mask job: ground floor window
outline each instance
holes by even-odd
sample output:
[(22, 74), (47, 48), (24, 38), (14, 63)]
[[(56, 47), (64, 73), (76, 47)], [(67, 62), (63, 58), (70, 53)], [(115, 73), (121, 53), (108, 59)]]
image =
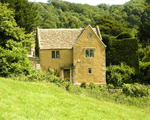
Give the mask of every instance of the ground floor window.
[(60, 52), (58, 51), (52, 51), (52, 58), (60, 58)]
[(88, 68), (88, 73), (91, 74), (92, 74), (92, 68)]

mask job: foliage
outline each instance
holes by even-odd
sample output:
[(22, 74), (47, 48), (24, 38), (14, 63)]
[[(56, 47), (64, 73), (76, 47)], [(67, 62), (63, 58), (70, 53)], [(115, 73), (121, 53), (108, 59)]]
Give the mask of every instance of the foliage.
[(106, 46), (106, 51), (110, 48), (112, 44), (112, 40), (109, 35), (105, 34), (102, 34), (102, 40), (107, 47)]
[[(103, 33), (115, 36), (120, 34), (122, 32), (128, 32), (132, 30), (129, 28), (137, 28), (138, 23), (142, 21), (140, 19), (144, 12), (145, 5), (143, 1), (144, 0), (133, 0), (128, 2), (123, 5), (112, 5), (100, 4), (96, 6), (92, 6), (87, 4), (80, 4), (72, 3), (60, 0), (49, 0), (49, 4), (41, 3), (36, 3), (34, 4), (34, 8), (38, 11), (39, 11), (38, 17), (39, 21), (39, 26), (43, 28), (58, 28), (62, 27), (64, 28), (68, 28), (77, 27), (75, 28), (81, 27), (85, 27), (89, 24), (93, 25), (94, 26), (99, 23), (100, 29), (101, 29)], [(147, 12), (145, 12), (145, 17), (147, 14)]]
[(137, 53), (138, 47), (137, 39), (133, 39), (125, 38), (127, 39), (118, 40), (112, 39), (112, 46), (108, 49), (110, 50), (106, 53), (107, 59), (106, 57), (107, 61), (107, 65), (111, 64), (114, 65), (118, 65), (121, 63), (119, 62), (124, 62), (131, 67), (134, 67), (137, 73), (139, 72), (139, 58)]
[(147, 96), (149, 95), (148, 88), (147, 86), (139, 84), (133, 84), (135, 85), (129, 84), (124, 84), (122, 88), (123, 92), (126, 96), (136, 97), (140, 97)]
[(137, 35), (141, 43), (145, 43), (146, 45), (149, 44), (150, 36), (149, 37), (150, 29), (150, 22), (146, 22), (139, 24), (138, 31)]
[(31, 63), (28, 59), (26, 55), (27, 51), (25, 49), (19, 48), (14, 47), (12, 50), (6, 50), (0, 47), (0, 76), (7, 77), (5, 76), (10, 76), (12, 74), (17, 74), (15, 75), (21, 74), (23, 74), (27, 75), (31, 73), (32, 67)]
[(49, 75), (53, 75), (59, 77), (59, 74), (57, 70), (55, 69), (48, 69), (48, 71), (47, 71)]
[(125, 20), (129, 22), (130, 26), (129, 24), (129, 27), (133, 28), (137, 26), (141, 19), (140, 19), (143, 14), (145, 5), (144, 4), (144, 0), (132, 0), (124, 4), (124, 6), (122, 12), (124, 12), (128, 15), (125, 17)]
[(112, 17), (108, 15), (104, 15), (106, 16), (101, 16), (100, 19), (101, 20), (95, 23), (98, 24), (102, 33), (107, 34), (113, 36), (117, 36), (118, 35), (122, 32), (129, 31), (129, 29), (127, 29), (127, 24), (123, 24), (119, 21), (116, 20)]
[(108, 84), (107, 87), (109, 89), (114, 89), (114, 85), (112, 84)]
[[(14, 9), (15, 11), (14, 16), (16, 17), (14, 17), (19, 27), (24, 28), (25, 28), (25, 32), (28, 33), (34, 32), (32, 31), (35, 30), (37, 26), (37, 12), (34, 8), (33, 10), (33, 4), (35, 4), (27, 1), (29, 0), (12, 0), (14, 1), (10, 0), (0, 0), (1, 3), (6, 3), (10, 4), (8, 6), (9, 9)], [(5, 12), (4, 13), (5, 15)]]
[[(19, 46), (18, 42), (22, 42), (19, 44), (22, 45), (23, 46), (20, 46), (21, 47), (25, 47), (29, 49), (31, 45), (32, 41), (32, 35), (30, 34), (25, 34), (25, 32), (22, 28), (18, 27), (16, 22), (14, 18), (14, 11), (7, 8), (8, 5), (6, 4), (1, 4), (0, 2), (0, 9), (1, 7), (0, 12), (0, 46), (4, 48), (7, 48), (12, 49), (12, 47), (20, 47)], [(16, 41), (16, 42), (12, 44), (12, 41)], [(16, 43), (17, 42), (17, 44), (18, 45), (13, 45), (16, 44)]]
[(80, 86), (81, 87), (86, 89), (88, 86), (86, 82), (84, 81), (83, 81)]
[(126, 32), (123, 32), (121, 33), (115, 38), (118, 39), (131, 38), (132, 38), (132, 35), (130, 33)]
[(150, 16), (149, 18), (150, 14), (150, 5), (149, 0), (145, 0), (144, 6), (145, 4), (144, 11), (141, 17), (141, 21), (138, 26), (138, 31), (137, 35), (141, 43), (144, 43), (144, 47), (145, 46), (149, 45), (149, 41), (150, 37), (149, 38), (150, 28), (150, 21), (149, 23), (150, 19)]
[(63, 87), (65, 84), (65, 80), (64, 80), (61, 78), (56, 76), (56, 73), (55, 75), (56, 72), (51, 73), (53, 72), (50, 71), (54, 71), (50, 69), (50, 70), (46, 72), (35, 70), (33, 70), (31, 74), (26, 76), (25, 81), (27, 81), (34, 82), (32, 81), (37, 82), (38, 82), (42, 81), (54, 83), (58, 86)]
[(107, 74), (106, 78), (107, 84), (113, 84), (114, 88), (122, 88), (120, 87), (124, 84), (122, 83), (130, 83), (134, 82), (132, 80), (132, 76), (130, 76), (135, 74), (135, 73), (133, 68), (131, 68), (128, 66), (122, 63), (120, 64), (122, 65), (109, 65), (111, 66), (107, 67), (106, 76)]
[(95, 88), (95, 83), (93, 82), (92, 81), (89, 85), (90, 88), (93, 89)]
[(144, 48), (144, 56), (142, 60), (144, 62), (150, 62), (150, 46), (148, 46)]
[(143, 83), (149, 83), (150, 85), (150, 62), (140, 62), (140, 78), (138, 78), (142, 80), (140, 81)]
[(5, 77), (10, 75), (13, 74), (25, 74), (25, 75), (29, 74), (32, 69), (31, 63), (28, 59), (27, 56), (28, 51), (30, 48), (32, 43), (32, 39), (33, 39), (31, 34), (25, 34), (25, 31), (21, 28), (17, 27), (17, 22), (16, 24), (14, 17), (14, 11), (7, 8), (8, 5), (6, 4), (2, 4), (0, 3), (0, 41), (0, 66), (1, 70), (0, 71), (0, 75)]

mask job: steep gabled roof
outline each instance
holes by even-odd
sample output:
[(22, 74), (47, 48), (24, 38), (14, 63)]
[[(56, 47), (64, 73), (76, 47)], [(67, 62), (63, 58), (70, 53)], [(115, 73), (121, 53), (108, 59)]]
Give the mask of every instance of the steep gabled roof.
[[(77, 29), (37, 29), (38, 39), (40, 49), (72, 49), (72, 48), (85, 29), (84, 28), (81, 28)], [(94, 28), (92, 28), (94, 32), (98, 35), (97, 30)]]
[(84, 30), (80, 36), (76, 41), (76, 42), (73, 47), (75, 46), (84, 33), (88, 28), (91, 28), (92, 30), (95, 34), (104, 47), (106, 47), (106, 46), (102, 41), (102, 39), (99, 28), (100, 27), (96, 26), (96, 29), (91, 27), (91, 25), (88, 25)]

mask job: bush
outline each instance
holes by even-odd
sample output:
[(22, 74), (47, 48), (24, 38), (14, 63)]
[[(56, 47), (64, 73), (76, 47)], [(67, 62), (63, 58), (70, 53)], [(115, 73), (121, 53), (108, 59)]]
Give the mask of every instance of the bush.
[(139, 78), (141, 81), (141, 83), (145, 83), (148, 84), (146, 83), (150, 84), (150, 62), (140, 62), (140, 74)]
[(106, 50), (109, 49), (112, 43), (111, 39), (109, 35), (104, 34), (102, 35), (103, 37), (103, 41), (106, 46), (107, 46)]
[(131, 34), (126, 32), (123, 32), (117, 36), (116, 39), (121, 39), (128, 38), (132, 38), (132, 35)]
[[(124, 62), (131, 67), (134, 67), (137, 73), (139, 72), (139, 58), (137, 52), (138, 48), (138, 44), (137, 39), (126, 38), (124, 39), (119, 40), (113, 39), (112, 38), (113, 43), (112, 41), (112, 46), (109, 48), (110, 50), (106, 52), (106, 65), (109, 66), (110, 64), (114, 65), (118, 65), (121, 63), (119, 62)], [(107, 48), (106, 49), (107, 51)]]
[(122, 89), (124, 94), (127, 96), (135, 97), (139, 97), (148, 96), (149, 92), (148, 94), (148, 86), (143, 85), (139, 84), (135, 83), (137, 84), (131, 85), (133, 84), (124, 84)]
[(67, 91), (71, 91), (72, 87), (72, 83), (68, 82), (67, 82), (65, 87)]
[(58, 71), (55, 69), (48, 69), (48, 73), (51, 75), (53, 75), (59, 77)]
[(110, 65), (108, 68), (107, 66), (106, 77), (107, 84), (111, 84), (115, 87), (113, 88), (121, 88), (124, 82), (125, 83), (130, 83), (134, 82), (132, 80), (132, 75), (136, 74), (135, 73), (133, 68), (131, 68), (123, 63), (120, 64), (122, 65)]
[(15, 74), (17, 75), (22, 74), (27, 75), (31, 73), (31, 71), (33, 68), (31, 64), (31, 60), (30, 62), (28, 58), (27, 59), (26, 50), (23, 48), (14, 48), (11, 50), (4, 49), (0, 47), (0, 76), (5, 77), (11, 76), (11, 74)]
[(51, 74), (49, 72), (45, 72), (36, 70), (33, 70), (31, 74), (26, 76), (26, 79), (24, 80), (32, 82), (34, 82), (32, 81), (37, 82), (41, 81), (54, 83), (58, 86), (61, 87), (65, 86), (65, 82), (67, 82), (61, 78)]
[(108, 84), (107, 88), (110, 89), (114, 89), (114, 85), (112, 84)]
[(92, 81), (89, 85), (90, 88), (93, 89), (95, 88), (95, 83), (93, 82)]
[(87, 83), (84, 81), (83, 81), (80, 86), (81, 87), (86, 89), (87, 87)]

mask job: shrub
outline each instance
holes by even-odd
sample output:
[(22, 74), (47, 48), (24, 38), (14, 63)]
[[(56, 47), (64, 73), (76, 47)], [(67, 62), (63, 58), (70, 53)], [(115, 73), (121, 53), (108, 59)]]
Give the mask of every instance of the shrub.
[(110, 48), (108, 47), (110, 47), (112, 43), (111, 39), (109, 35), (103, 34), (103, 41), (106, 46), (107, 46), (106, 50)]
[(48, 69), (48, 73), (51, 75), (55, 75), (55, 76), (59, 77), (58, 71), (55, 69)]
[(137, 83), (133, 85), (131, 84), (124, 84), (122, 89), (124, 94), (127, 96), (135, 97), (139, 97), (148, 96), (149, 92), (148, 94), (148, 86), (142, 85)]
[[(110, 64), (114, 65), (118, 65), (121, 63), (119, 62), (124, 62), (131, 67), (134, 67), (137, 73), (139, 72), (139, 58), (137, 52), (138, 48), (138, 44), (137, 39), (126, 38), (124, 39), (119, 40), (113, 39), (112, 38), (113, 43), (112, 41), (112, 46), (111, 46), (109, 51), (106, 52), (106, 63), (108, 67)], [(107, 48), (106, 49), (107, 51)]]
[(27, 75), (31, 73), (31, 71), (33, 68), (31, 64), (31, 63), (27, 57), (26, 52), (27, 51), (23, 48), (14, 48), (11, 50), (7, 50), (0, 47), (0, 76), (7, 77), (12, 75), (10, 74), (15, 74), (17, 75), (22, 74)]
[(93, 82), (92, 81), (89, 85), (90, 88), (93, 89), (95, 88), (95, 83)]
[(107, 88), (110, 89), (114, 89), (114, 85), (112, 84), (108, 84)]
[(109, 65), (111, 66), (107, 67), (106, 76), (107, 84), (113, 84), (114, 88), (118, 88), (122, 87), (122, 84), (125, 83), (130, 83), (134, 82), (132, 80), (132, 75), (136, 74), (135, 73), (133, 68), (131, 68), (123, 63), (120, 64), (122, 65)]
[(41, 81), (55, 83), (56, 85), (61, 87), (64, 86), (65, 82), (66, 81), (61, 78), (51, 74), (49, 72), (45, 72), (36, 70), (33, 70), (32, 73), (33, 74), (27, 75), (25, 80), (28, 81), (33, 82), (31, 81), (37, 82)]
[(65, 87), (67, 91), (70, 91), (72, 87), (72, 84), (69, 82), (68, 81)]
[(87, 87), (87, 83), (84, 81), (83, 81), (80, 86), (81, 87), (86, 89)]
[(126, 32), (123, 32), (121, 33), (115, 38), (118, 39), (131, 38), (132, 38), (132, 35), (131, 34)]
[(139, 78), (141, 81), (141, 83), (146, 83), (150, 84), (150, 62), (140, 62), (140, 76), (139, 77), (141, 78)]

